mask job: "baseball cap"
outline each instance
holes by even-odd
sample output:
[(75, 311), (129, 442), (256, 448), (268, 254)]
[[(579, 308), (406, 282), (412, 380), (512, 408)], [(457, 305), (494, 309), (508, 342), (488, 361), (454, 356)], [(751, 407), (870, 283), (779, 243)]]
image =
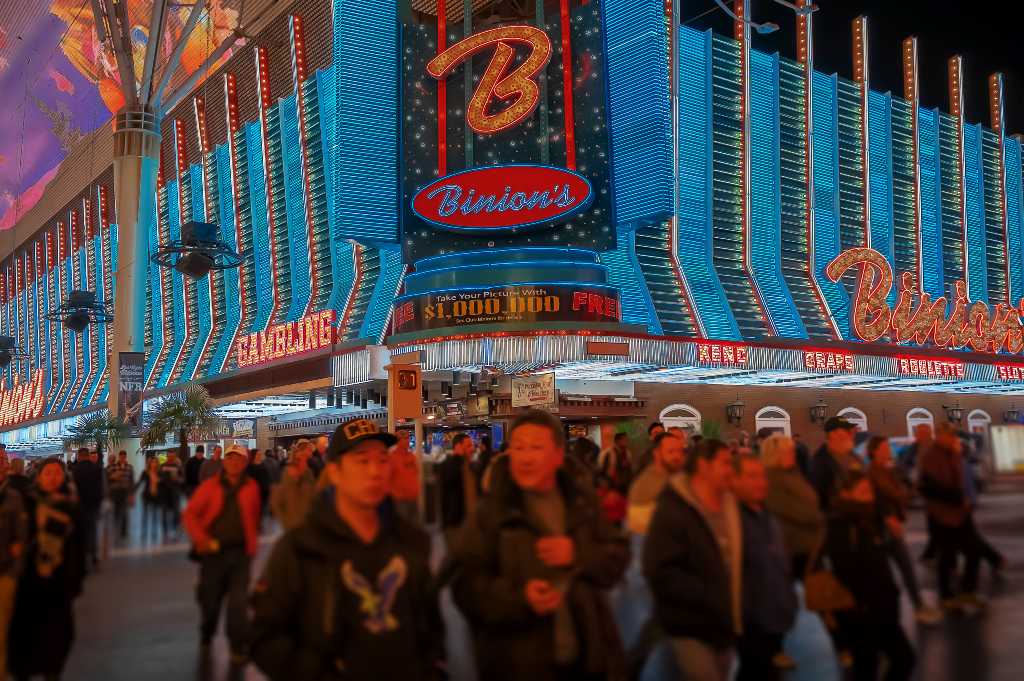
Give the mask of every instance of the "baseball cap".
[(223, 454), (225, 458), (230, 455), (235, 454), (246, 457), (248, 457), (248, 451), (242, 446), (238, 444), (231, 444)]
[(858, 427), (851, 422), (839, 416), (834, 416), (827, 419), (824, 424), (824, 432), (827, 433), (837, 429), (844, 429), (852, 431)]
[(333, 460), (364, 441), (375, 440), (382, 442), (387, 448), (397, 443), (397, 437), (390, 433), (381, 430), (377, 424), (367, 419), (356, 419), (339, 425), (330, 438), (328, 449), (326, 454), (327, 458)]

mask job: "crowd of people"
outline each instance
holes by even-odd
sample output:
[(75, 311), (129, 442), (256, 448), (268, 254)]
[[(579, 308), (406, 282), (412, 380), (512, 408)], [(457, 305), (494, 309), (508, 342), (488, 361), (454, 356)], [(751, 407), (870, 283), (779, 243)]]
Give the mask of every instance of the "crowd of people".
[[(444, 557), (433, 561), (431, 537), (416, 520), (422, 473), (408, 442), (363, 419), (341, 424), (332, 436), (294, 442), (289, 451), (250, 451), (236, 443), (207, 455), (201, 446), (182, 463), (173, 451), (163, 461), (151, 456), (137, 479), (123, 450), (101, 467), (98, 455), (82, 448), (71, 465), (57, 458), (36, 462), (31, 471), (0, 448), (0, 633), (0, 677), (59, 679), (74, 638), (73, 602), (102, 558), (98, 528), (108, 506), (116, 539), (128, 536), (131, 505), (141, 495), (143, 539), (174, 538), (182, 527), (198, 566), (199, 646), (208, 655), (223, 609), (232, 665), (255, 664), (271, 680), (446, 679), (445, 629), (438, 598), (445, 587), (468, 622), (479, 679), (537, 680), (638, 679), (653, 649), (662, 643), (670, 647), (677, 677), (688, 681), (771, 680), (797, 664), (782, 648), (800, 607), (800, 594), (829, 630), (839, 663), (858, 681), (877, 681), (884, 657), (887, 681), (910, 678), (916, 655), (900, 623), (901, 591), (906, 591), (920, 625), (934, 624), (946, 614), (976, 615), (985, 605), (977, 593), (980, 561), (1002, 568), (1002, 557), (984, 540), (972, 518), (977, 494), (960, 435), (951, 424), (918, 428), (914, 446), (897, 462), (885, 437), (870, 437), (861, 453), (855, 451), (856, 426), (836, 416), (824, 422), (825, 444), (812, 456), (795, 439), (769, 431), (727, 442), (652, 423), (644, 452), (633, 455), (628, 435), (618, 434), (603, 452), (583, 437), (569, 444), (561, 422), (544, 411), (526, 411), (511, 424), (499, 451), (462, 433), (453, 437), (451, 454), (436, 466)], [(930, 543), (938, 562), (939, 608), (925, 603), (904, 534), (908, 507), (917, 492), (926, 502)], [(650, 619), (627, 647), (609, 601), (636, 556), (654, 605)], [(264, 519), (270, 513), (283, 530), (254, 586), (252, 568)], [(954, 584), (960, 556), (965, 562), (960, 584)]]

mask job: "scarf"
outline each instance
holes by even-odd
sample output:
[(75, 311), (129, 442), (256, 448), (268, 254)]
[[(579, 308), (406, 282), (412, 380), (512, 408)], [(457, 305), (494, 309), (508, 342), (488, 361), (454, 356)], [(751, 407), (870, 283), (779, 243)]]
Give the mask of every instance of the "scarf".
[(70, 506), (69, 497), (61, 494), (41, 495), (36, 506), (36, 547), (35, 564), (37, 572), (41, 577), (50, 577), (64, 562), (65, 544), (73, 529), (73, 522), (68, 510)]

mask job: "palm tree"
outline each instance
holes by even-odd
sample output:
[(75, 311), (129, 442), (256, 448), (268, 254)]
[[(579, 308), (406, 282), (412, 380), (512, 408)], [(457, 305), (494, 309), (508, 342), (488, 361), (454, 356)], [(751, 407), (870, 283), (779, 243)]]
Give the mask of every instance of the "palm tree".
[(141, 446), (146, 447), (163, 442), (170, 433), (177, 433), (181, 455), (183, 462), (188, 456), (188, 437), (195, 434), (215, 432), (220, 422), (215, 413), (208, 391), (201, 384), (189, 383), (182, 391), (168, 395), (160, 399), (148, 416), (146, 428), (141, 440)]
[(69, 447), (84, 447), (95, 445), (101, 466), (103, 463), (103, 448), (114, 448), (130, 434), (130, 427), (124, 421), (104, 410), (85, 415), (78, 418), (76, 422), (69, 427), (67, 434), (64, 438), (64, 446)]

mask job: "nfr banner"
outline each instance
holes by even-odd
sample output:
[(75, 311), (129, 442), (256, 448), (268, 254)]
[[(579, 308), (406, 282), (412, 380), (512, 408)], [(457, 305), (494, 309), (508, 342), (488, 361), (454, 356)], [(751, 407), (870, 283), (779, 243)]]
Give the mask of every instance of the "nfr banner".
[(145, 386), (145, 353), (139, 352), (120, 352), (118, 356), (119, 397), (118, 402), (118, 417), (130, 427), (133, 434), (137, 434), (142, 425), (142, 416), (143, 394)]

